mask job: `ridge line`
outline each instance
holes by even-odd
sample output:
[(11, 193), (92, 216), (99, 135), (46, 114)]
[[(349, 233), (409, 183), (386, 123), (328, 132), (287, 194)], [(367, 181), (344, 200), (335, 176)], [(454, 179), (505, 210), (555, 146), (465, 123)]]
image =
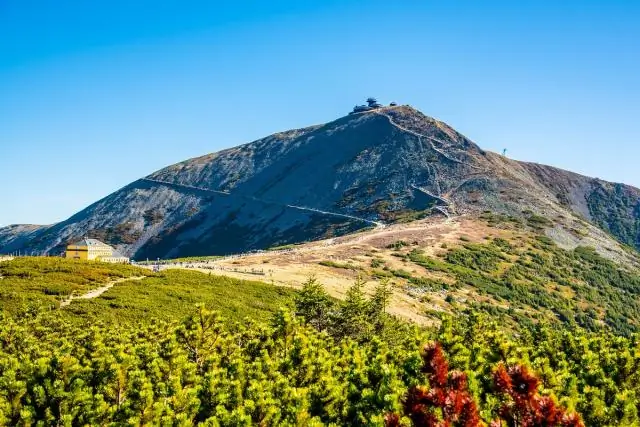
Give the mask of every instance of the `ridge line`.
[(385, 113), (377, 110), (371, 110), (370, 112), (374, 113), (387, 118), (391, 124), (393, 126), (403, 131), (411, 134), (419, 138), (419, 139), (423, 138), (427, 139), (432, 149), (447, 159), (451, 161), (471, 167), (476, 169), (480, 169), (478, 167), (453, 157), (443, 151), (435, 146), (432, 141), (435, 141), (441, 143), (441, 141), (436, 138), (416, 132), (404, 127), (396, 122), (392, 117)]

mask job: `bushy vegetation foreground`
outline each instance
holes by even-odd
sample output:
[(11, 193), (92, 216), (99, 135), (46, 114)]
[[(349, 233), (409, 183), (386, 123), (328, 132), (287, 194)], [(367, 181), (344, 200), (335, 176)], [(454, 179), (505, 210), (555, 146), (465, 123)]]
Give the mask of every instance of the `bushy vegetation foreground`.
[[(401, 425), (448, 426), (632, 426), (640, 424), (640, 336), (619, 336), (604, 329), (597, 331), (539, 323), (510, 331), (487, 315), (467, 312), (443, 319), (441, 326), (427, 331), (413, 327), (384, 314), (391, 293), (384, 281), (371, 296), (364, 295), (362, 282), (356, 282), (342, 302), (330, 298), (319, 283), (310, 279), (295, 296), (290, 308), (277, 309), (277, 305), (288, 306), (286, 295), (276, 305), (263, 301), (263, 311), (249, 311), (242, 322), (236, 310), (226, 311), (231, 319), (218, 315), (233, 303), (232, 293), (207, 301), (208, 308), (192, 305), (188, 317), (175, 305), (163, 317), (143, 309), (154, 304), (153, 294), (162, 293), (158, 304), (169, 304), (169, 295), (184, 299), (195, 282), (180, 286), (183, 275), (151, 277), (136, 284), (123, 283), (111, 289), (125, 292), (142, 291), (144, 282), (154, 283), (153, 291), (124, 311), (109, 304), (122, 298), (108, 299), (110, 291), (96, 300), (82, 301), (83, 312), (64, 309), (51, 310), (46, 301), (40, 309), (31, 305), (2, 311), (0, 322), (0, 425), (182, 425), (240, 426)], [(140, 313), (139, 317), (116, 322), (113, 313)], [(245, 298), (247, 306), (262, 295), (249, 293)], [(208, 276), (191, 273), (190, 279), (215, 280)]]
[(418, 248), (401, 247), (393, 254), (404, 262), (407, 269), (411, 269), (413, 264), (450, 279), (451, 284), (427, 277), (420, 277), (405, 270), (390, 271), (390, 276), (405, 278), (412, 289), (423, 291), (424, 299), (443, 290), (452, 294), (451, 303), (456, 302), (456, 291), (469, 290), (483, 298), (489, 298), (490, 302), (478, 302), (466, 301), (462, 306), (469, 306), (516, 325), (546, 321), (562, 324), (575, 324), (596, 332), (604, 327), (624, 336), (640, 331), (640, 275), (634, 266), (625, 268), (599, 255), (592, 247), (578, 247), (572, 250), (562, 249), (545, 236), (534, 236), (528, 236), (510, 241), (500, 238), (490, 239), (483, 243), (465, 243), (445, 249), (437, 256), (429, 256)]
[[(89, 319), (98, 319), (106, 323), (120, 323), (125, 324), (158, 320), (169, 320), (181, 319), (191, 313), (198, 302), (216, 308), (223, 316), (231, 321), (238, 321), (248, 317), (267, 321), (278, 307), (291, 305), (293, 290), (269, 285), (261, 282), (247, 281), (183, 270), (168, 270), (156, 275), (147, 269), (125, 265), (42, 257), (16, 258), (10, 262), (0, 263), (0, 313), (15, 314), (22, 311), (55, 310), (58, 316), (80, 323)], [(78, 299), (62, 310), (58, 310), (61, 302), (73, 294), (80, 295), (116, 279), (135, 277), (145, 279), (121, 282), (99, 298), (88, 300)]]
[(61, 300), (72, 294), (81, 294), (112, 280), (137, 276), (149, 276), (153, 273), (147, 270), (127, 265), (80, 261), (54, 257), (21, 257), (8, 262), (0, 262), (0, 311), (14, 313), (29, 306), (48, 308), (57, 308)]

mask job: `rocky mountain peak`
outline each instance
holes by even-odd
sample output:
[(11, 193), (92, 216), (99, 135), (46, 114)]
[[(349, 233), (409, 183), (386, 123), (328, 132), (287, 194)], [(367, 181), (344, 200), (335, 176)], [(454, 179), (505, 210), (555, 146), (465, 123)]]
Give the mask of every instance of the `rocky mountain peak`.
[[(129, 255), (156, 257), (216, 254), (249, 250), (343, 234), (362, 228), (434, 216), (480, 215), (484, 210), (517, 218), (533, 214), (552, 218), (582, 216), (627, 243), (640, 247), (638, 191), (631, 187), (611, 184), (545, 166), (519, 162), (485, 151), (444, 122), (434, 119), (407, 105), (383, 106), (372, 98), (347, 115), (325, 124), (280, 132), (243, 145), (183, 161), (162, 169), (127, 186), (90, 206), (62, 223), (40, 228), (26, 227), (0, 229), (0, 250), (23, 248), (44, 252), (57, 252), (69, 241), (86, 234), (106, 241)], [(585, 243), (585, 236), (577, 237), (566, 231), (567, 226), (553, 231), (554, 239), (568, 246)], [(605, 233), (589, 225), (589, 235), (607, 240)], [(608, 216), (607, 206), (617, 208), (614, 216)]]

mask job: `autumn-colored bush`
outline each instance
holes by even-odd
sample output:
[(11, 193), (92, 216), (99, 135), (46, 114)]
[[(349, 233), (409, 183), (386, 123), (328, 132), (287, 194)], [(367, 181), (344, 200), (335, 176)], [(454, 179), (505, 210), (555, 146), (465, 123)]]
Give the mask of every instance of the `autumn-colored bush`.
[[(466, 373), (458, 371), (449, 372), (448, 364), (441, 347), (439, 343), (425, 345), (422, 354), (423, 363), (422, 372), (427, 376), (430, 387), (420, 386), (412, 387), (405, 396), (403, 402), (403, 413), (410, 419), (414, 426), (437, 427), (459, 426), (470, 427), (480, 426), (480, 419), (476, 403), (468, 390)], [(390, 427), (400, 426), (400, 417), (396, 414), (388, 414), (385, 418), (385, 426)]]
[(500, 419), (493, 421), (491, 427), (515, 426), (528, 427), (547, 426), (570, 427), (583, 427), (584, 425), (577, 413), (567, 413), (565, 409), (561, 407), (549, 396), (540, 396), (537, 392), (539, 381), (527, 368), (521, 365), (515, 365), (507, 367), (501, 363), (494, 373), (493, 378), (496, 391), (503, 397), (504, 402), (499, 411)]
[[(430, 386), (415, 386), (410, 388), (403, 399), (403, 416), (408, 418), (414, 427), (476, 427), (485, 425), (479, 415), (478, 407), (468, 389), (467, 375), (460, 371), (449, 371), (448, 363), (440, 344), (436, 342), (425, 346), (422, 353), (423, 366), (422, 371), (427, 377)], [(502, 402), (495, 420), (491, 421), (490, 427), (585, 427), (578, 413), (569, 413), (549, 396), (542, 396), (538, 394), (539, 379), (522, 365), (505, 366), (502, 362), (493, 373), (493, 380), (496, 394), (501, 398)], [(385, 427), (399, 427), (403, 422), (400, 414), (390, 413), (385, 416)]]

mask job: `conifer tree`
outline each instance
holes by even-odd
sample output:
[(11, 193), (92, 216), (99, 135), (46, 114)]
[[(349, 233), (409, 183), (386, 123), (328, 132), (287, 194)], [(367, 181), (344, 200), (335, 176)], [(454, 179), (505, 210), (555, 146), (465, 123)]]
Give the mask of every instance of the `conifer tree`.
[(302, 288), (297, 294), (295, 298), (296, 315), (301, 317), (308, 323), (319, 330), (323, 330), (327, 329), (330, 323), (330, 318), (332, 311), (333, 304), (329, 296), (322, 285), (317, 280), (315, 277), (309, 277), (307, 281), (303, 283)]
[(368, 301), (364, 293), (363, 288), (365, 284), (363, 277), (358, 276), (353, 284), (347, 291), (344, 301), (341, 302), (338, 312), (333, 321), (333, 328), (335, 336), (339, 338), (351, 338), (357, 341), (361, 341), (370, 338), (372, 332), (373, 326), (370, 321), (370, 310)]

